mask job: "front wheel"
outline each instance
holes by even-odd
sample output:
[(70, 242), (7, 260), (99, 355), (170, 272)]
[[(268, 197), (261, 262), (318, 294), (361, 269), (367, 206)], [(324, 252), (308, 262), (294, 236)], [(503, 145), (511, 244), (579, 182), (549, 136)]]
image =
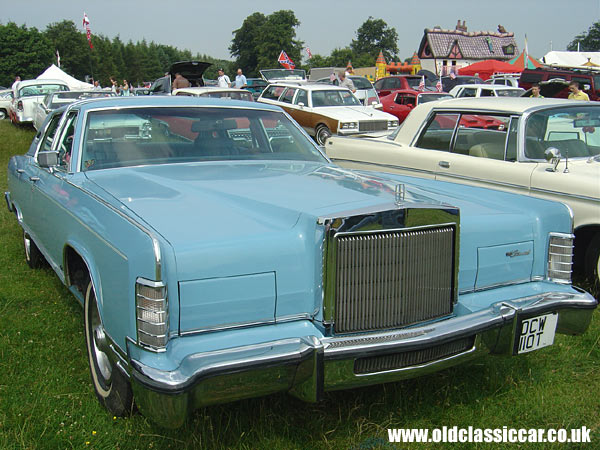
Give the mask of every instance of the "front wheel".
[(6, 118), (7, 114), (5, 110), (1, 109), (0, 110), (0, 120), (4, 120)]
[(112, 414), (116, 416), (123, 416), (131, 413), (133, 406), (133, 395), (130, 383), (115, 365), (110, 357), (110, 350), (107, 337), (102, 324), (99, 312), (94, 289), (91, 280), (86, 289), (84, 308), (84, 320), (86, 344), (91, 375), (95, 393), (101, 404)]
[(25, 257), (27, 263), (29, 267), (35, 269), (41, 267), (44, 261), (44, 258), (39, 249), (35, 243), (28, 234), (27, 232), (23, 231), (23, 241)]
[(318, 145), (323, 146), (325, 145), (326, 141), (332, 134), (328, 127), (325, 125), (321, 124), (316, 127), (315, 134), (315, 139)]
[(597, 233), (591, 240), (586, 252), (585, 259), (585, 269), (586, 275), (592, 282), (594, 281), (600, 283), (600, 233)]

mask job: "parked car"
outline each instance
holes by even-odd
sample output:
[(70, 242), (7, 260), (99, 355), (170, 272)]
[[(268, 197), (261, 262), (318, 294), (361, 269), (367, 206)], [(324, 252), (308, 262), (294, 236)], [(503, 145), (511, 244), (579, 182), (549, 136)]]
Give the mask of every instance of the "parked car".
[(499, 73), (497, 74), (493, 74), (489, 79), (485, 80), (485, 84), (502, 85), (514, 87), (519, 87), (519, 83), (520, 73)]
[[(593, 279), (600, 276), (600, 107), (593, 102), (578, 102), (556, 99), (502, 98), (489, 99), (455, 99), (422, 105), (414, 109), (398, 131), (387, 139), (329, 140), (326, 148), (329, 156), (344, 167), (394, 172), (494, 188), (564, 202), (571, 208), (574, 214), (575, 253), (577, 268)], [(486, 129), (478, 124), (475, 119), (494, 122)]]
[(279, 106), (289, 113), (319, 145), (324, 145), (325, 141), (333, 134), (348, 135), (363, 133), (374, 133), (379, 134), (392, 132), (398, 125), (398, 121), (394, 116), (377, 110), (371, 106), (363, 106), (349, 89), (337, 86), (332, 86), (318, 83), (310, 84), (277, 83), (269, 85), (263, 92), (257, 101)]
[(146, 87), (136, 87), (138, 88), (133, 88), (131, 89), (131, 93), (133, 96), (150, 95), (150, 88)]
[(61, 107), (78, 100), (93, 98), (112, 97), (116, 96), (116, 94), (108, 90), (88, 90), (86, 91), (58, 91), (46, 95), (41, 102), (37, 103), (34, 112), (33, 126), (37, 130), (41, 127), (50, 111)]
[(210, 86), (211, 87), (205, 86), (206, 87), (185, 88), (177, 89), (173, 91), (172, 95), (219, 98), (237, 100), (250, 101), (254, 101), (253, 94), (244, 89), (226, 88), (222, 88)]
[(2, 120), (9, 116), (9, 109), (12, 102), (13, 94), (11, 89), (0, 90), (0, 120)]
[(467, 84), (483, 84), (484, 82), (482, 79), (476, 76), (458, 75), (450, 75), (446, 76), (442, 76), (441, 78), (443, 90), (445, 92), (450, 92), (451, 89), (458, 85)]
[(259, 71), (262, 78), (266, 81), (270, 83), (274, 82), (305, 81), (307, 80), (306, 71), (302, 69), (264, 69)]
[(58, 91), (70, 91), (69, 87), (64, 81), (48, 79), (38, 80), (26, 80), (20, 81), (13, 92), (13, 98), (10, 107), (9, 114), (14, 124), (33, 123), (34, 117), (34, 112), (38, 103), (42, 102), (46, 95)]
[[(553, 344), (555, 333), (578, 334), (586, 331), (597, 303), (592, 296), (570, 285), (571, 216), (567, 207), (559, 203), (461, 185), (399, 176), (371, 176), (342, 169), (332, 164), (289, 116), (275, 106), (229, 100), (163, 96), (85, 100), (67, 106), (63, 114), (53, 113), (27, 154), (9, 159), (7, 204), (23, 229), (25, 259), (32, 268), (46, 260), (83, 307), (84, 332), (93, 387), (99, 400), (114, 416), (132, 412), (133, 393), (139, 411), (164, 426), (180, 426), (190, 411), (203, 406), (284, 391), (307, 401), (319, 401), (324, 392), (403, 379), (446, 368), (486, 353), (518, 355)], [(151, 139), (129, 138), (110, 129), (132, 117), (152, 123)], [(170, 133), (153, 133), (163, 123), (171, 127)], [(186, 136), (173, 131), (187, 126)]]
[[(540, 91), (540, 95), (544, 98), (562, 98), (566, 99), (570, 93), (568, 87), (570, 82), (560, 79), (552, 79), (547, 81), (543, 81), (538, 84)], [(528, 88), (521, 96), (524, 97), (532, 97), (532, 88)]]
[(454, 97), (460, 98), (465, 97), (520, 97), (525, 91), (524, 89), (516, 87), (512, 87), (501, 85), (475, 84), (465, 84), (463, 85), (458, 85), (451, 89), (449, 93)]
[(409, 89), (418, 90), (420, 84), (423, 79), (425, 80), (425, 86), (424, 90), (429, 91), (437, 91), (436, 82), (430, 80), (426, 77), (417, 75), (393, 75), (380, 78), (374, 84), (375, 89), (380, 98), (389, 94), (396, 90), (404, 89), (405, 90)]
[[(348, 77), (354, 84), (356, 91), (354, 94), (361, 102), (364, 106), (371, 106), (380, 103), (378, 95), (372, 83), (366, 77), (349, 75)], [(336, 77), (333, 81), (328, 77), (317, 80), (318, 83), (330, 84), (338, 86), (339, 84), (339, 78)]]
[(397, 117), (400, 123), (402, 123), (413, 109), (420, 104), (423, 103), (451, 98), (453, 98), (450, 94), (446, 93), (432, 92), (425, 92), (412, 89), (404, 89), (402, 90), (394, 91), (390, 94), (380, 98), (380, 101), (383, 106), (383, 111), (391, 114)]
[[(519, 80), (519, 86), (525, 89), (530, 89), (533, 84), (553, 80), (562, 80), (567, 82), (575, 81), (579, 82), (581, 89), (587, 93), (590, 99), (596, 101), (600, 100), (600, 72), (593, 70), (569, 69), (559, 68), (542, 67), (535, 69), (524, 69)], [(564, 91), (564, 97), (568, 96), (569, 91)]]
[(207, 68), (211, 66), (213, 63), (197, 61), (180, 61), (172, 64), (166, 75), (154, 81), (149, 90), (149, 95), (170, 95), (172, 90), (172, 80), (175, 76), (175, 74), (179, 73), (190, 82), (191, 87), (200, 87), (205, 85), (203, 75)]
[(252, 93), (254, 99), (256, 100), (260, 95), (264, 89), (269, 83), (261, 78), (247, 78), (247, 84), (245, 89)]

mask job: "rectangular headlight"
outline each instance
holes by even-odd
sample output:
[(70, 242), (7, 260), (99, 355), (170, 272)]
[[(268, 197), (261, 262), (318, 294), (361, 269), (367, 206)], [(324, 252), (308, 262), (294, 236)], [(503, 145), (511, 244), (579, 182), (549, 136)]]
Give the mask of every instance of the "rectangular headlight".
[(168, 302), (166, 285), (160, 282), (138, 278), (136, 281), (136, 309), (137, 337), (138, 343), (156, 350), (160, 350), (165, 348), (168, 340)]
[(351, 129), (358, 128), (358, 123), (356, 122), (348, 122), (346, 123), (341, 123), (341, 129)]
[(570, 234), (550, 233), (548, 249), (548, 265), (547, 276), (550, 281), (562, 283), (570, 283), (572, 270), (573, 258), (573, 245), (574, 235)]
[(388, 128), (394, 128), (398, 126), (399, 125), (399, 121), (395, 120), (390, 120), (392, 121), (388, 121)]

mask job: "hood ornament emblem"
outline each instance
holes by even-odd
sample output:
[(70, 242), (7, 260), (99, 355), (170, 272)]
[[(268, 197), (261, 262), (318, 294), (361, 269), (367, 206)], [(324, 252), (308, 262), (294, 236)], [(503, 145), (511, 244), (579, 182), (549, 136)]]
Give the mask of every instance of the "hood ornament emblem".
[(395, 185), (395, 198), (394, 202), (396, 206), (400, 207), (404, 201), (405, 199), (405, 185), (400, 183)]

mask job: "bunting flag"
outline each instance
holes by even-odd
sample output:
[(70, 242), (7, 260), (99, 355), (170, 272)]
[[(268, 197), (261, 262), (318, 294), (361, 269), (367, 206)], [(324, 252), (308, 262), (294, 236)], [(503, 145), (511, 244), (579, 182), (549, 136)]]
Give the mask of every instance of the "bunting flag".
[(57, 63), (57, 65), (60, 69), (60, 57), (58, 49), (56, 51)]
[(312, 58), (312, 54), (310, 48), (308, 47), (306, 47), (305, 50), (307, 54), (309, 59)]
[(424, 91), (425, 89), (425, 80), (424, 76), (422, 76), (418, 86), (418, 90), (420, 91)]
[(293, 69), (295, 68), (295, 64), (293, 62), (283, 50), (282, 50), (278, 58), (278, 61), (284, 68), (289, 69)]
[(94, 49), (91, 41), (91, 37), (90, 22), (86, 13), (84, 11), (83, 20), (83, 26), (86, 30), (86, 34), (90, 49)]

